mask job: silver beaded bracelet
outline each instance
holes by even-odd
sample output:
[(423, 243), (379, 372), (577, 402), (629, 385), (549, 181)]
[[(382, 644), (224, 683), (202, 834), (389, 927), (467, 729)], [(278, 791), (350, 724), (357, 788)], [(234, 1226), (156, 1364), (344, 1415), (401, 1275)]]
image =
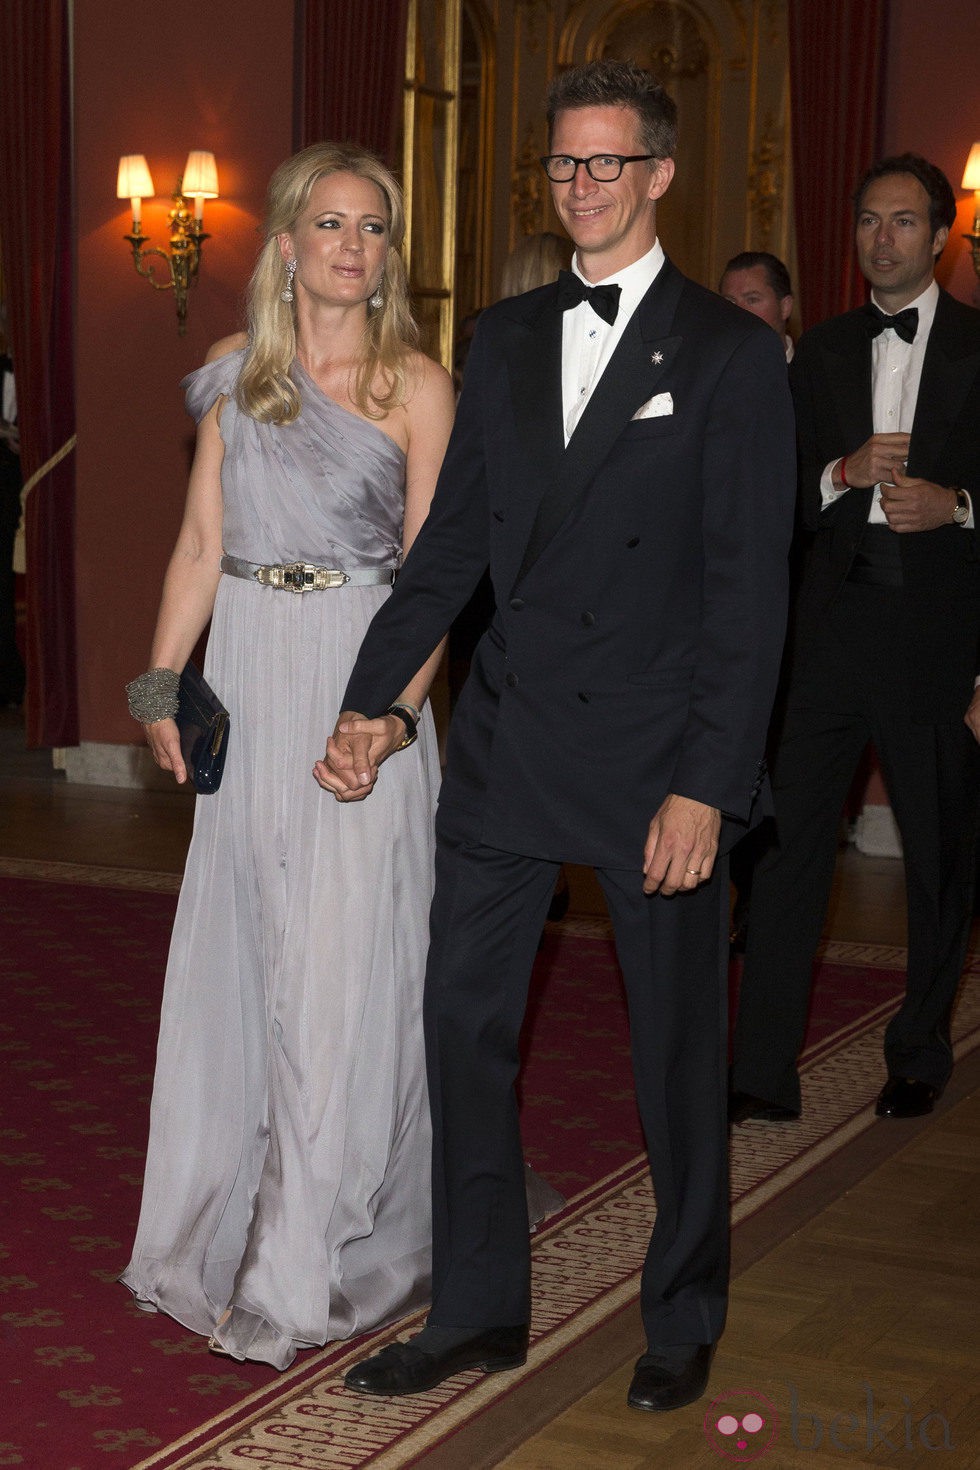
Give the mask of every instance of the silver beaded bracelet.
[(170, 668), (154, 668), (140, 675), (126, 686), (129, 711), (133, 718), (143, 724), (151, 723), (176, 716), (179, 703), (179, 674)]

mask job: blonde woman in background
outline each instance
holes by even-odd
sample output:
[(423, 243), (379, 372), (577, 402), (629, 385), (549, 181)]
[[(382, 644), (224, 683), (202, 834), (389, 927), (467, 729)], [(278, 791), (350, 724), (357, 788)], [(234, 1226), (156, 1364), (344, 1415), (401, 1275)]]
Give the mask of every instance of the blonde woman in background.
[(570, 240), (550, 232), (542, 232), (527, 236), (513, 248), (503, 266), (499, 299), (515, 296), (555, 280), (561, 270), (571, 268), (572, 246)]
[(360, 148), (323, 142), (284, 162), (270, 183), (265, 241), (249, 287), (248, 333), (223, 340), (183, 383), (199, 432), (184, 519), (165, 581), (148, 673), (130, 684), (130, 705), (160, 766), (186, 780), (174, 720), (177, 675), (211, 618), (205, 675), (231, 714), (230, 744), (221, 789), (198, 802), (167, 972), (142, 1209), (131, 1263), (122, 1278), (143, 1309), (165, 1311), (227, 1354), (287, 1367), (298, 1349), (357, 1334), (419, 1306), (430, 1290), (429, 1124), (424, 1075), (421, 1002), (433, 860), (432, 821), (439, 774), (432, 719), (424, 705), (439, 652), (416, 675), (386, 717), (390, 771), (381, 800), (351, 805), (331, 801), (311, 776), (362, 637), (428, 509), (455, 408), (450, 376), (418, 352), (401, 256), (404, 216), (399, 186), (380, 161)]

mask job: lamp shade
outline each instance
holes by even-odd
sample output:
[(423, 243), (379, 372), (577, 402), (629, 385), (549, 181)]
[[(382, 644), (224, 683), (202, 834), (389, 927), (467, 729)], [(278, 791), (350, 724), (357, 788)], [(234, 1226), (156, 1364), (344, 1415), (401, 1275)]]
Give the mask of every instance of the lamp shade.
[(130, 199), (152, 197), (155, 192), (151, 176), (144, 155), (127, 155), (120, 157), (117, 178), (117, 198), (126, 198)]
[(980, 191), (980, 142), (975, 142), (972, 147), (968, 159), (962, 181), (961, 187), (968, 190)]
[(211, 151), (193, 150), (188, 155), (182, 181), (182, 191), (185, 196), (214, 199), (219, 197), (217, 169), (214, 155)]

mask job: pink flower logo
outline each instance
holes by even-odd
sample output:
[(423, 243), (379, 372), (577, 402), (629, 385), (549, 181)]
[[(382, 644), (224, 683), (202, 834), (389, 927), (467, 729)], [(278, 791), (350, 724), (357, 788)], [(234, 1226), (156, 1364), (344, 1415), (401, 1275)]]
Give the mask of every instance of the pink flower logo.
[(759, 1459), (767, 1453), (777, 1439), (779, 1424), (776, 1409), (768, 1399), (753, 1390), (739, 1389), (729, 1391), (713, 1399), (704, 1417), (704, 1431), (709, 1444), (720, 1455), (736, 1463), (749, 1463)]

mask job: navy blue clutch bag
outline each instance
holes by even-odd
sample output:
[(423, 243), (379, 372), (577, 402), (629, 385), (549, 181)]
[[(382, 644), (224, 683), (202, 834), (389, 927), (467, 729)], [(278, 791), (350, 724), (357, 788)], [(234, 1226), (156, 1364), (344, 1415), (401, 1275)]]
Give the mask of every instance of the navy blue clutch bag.
[(219, 788), (224, 767), (230, 730), (229, 714), (194, 664), (189, 660), (179, 679), (179, 704), (176, 720), (180, 737), (182, 754), (190, 780), (198, 794), (211, 794)]

